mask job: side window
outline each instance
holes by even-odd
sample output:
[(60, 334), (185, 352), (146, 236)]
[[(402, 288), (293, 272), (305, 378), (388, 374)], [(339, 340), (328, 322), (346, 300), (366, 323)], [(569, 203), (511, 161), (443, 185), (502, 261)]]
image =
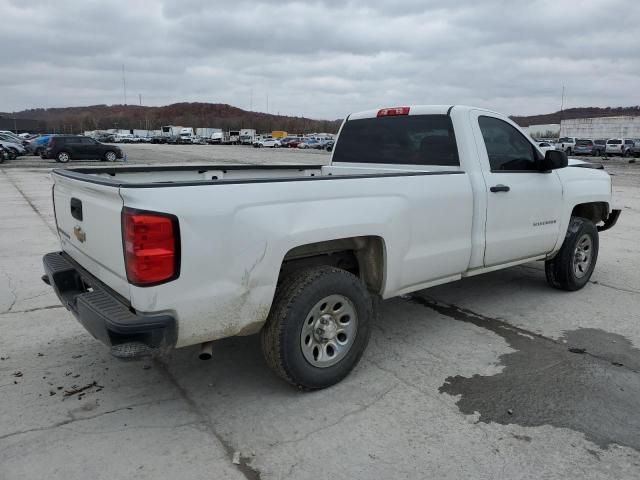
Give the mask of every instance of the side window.
[(483, 136), (492, 171), (537, 171), (537, 165), (538, 155), (532, 144), (527, 139), (527, 138), (511, 125), (499, 119), (491, 117), (481, 116), (479, 119), (479, 126)]
[(91, 138), (85, 137), (81, 137), (79, 143), (81, 143), (83, 145), (91, 145), (94, 143)]

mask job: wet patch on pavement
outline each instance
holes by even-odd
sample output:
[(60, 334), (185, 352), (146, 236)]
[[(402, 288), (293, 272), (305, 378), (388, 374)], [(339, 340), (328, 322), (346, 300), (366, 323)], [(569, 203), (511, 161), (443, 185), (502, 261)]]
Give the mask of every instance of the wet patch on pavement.
[(469, 378), (461, 376), (448, 377), (439, 392), (460, 396), (457, 405), (464, 414), (479, 414), (478, 422), (488, 423), (513, 424), (529, 427), (548, 425), (582, 432), (588, 440), (605, 449), (614, 444), (630, 447), (640, 451), (640, 349), (636, 348), (624, 337), (597, 329), (585, 328), (567, 332), (557, 341), (510, 325), (500, 320), (482, 316), (466, 310), (414, 295), (410, 300), (432, 309), (443, 315), (492, 331), (503, 338), (515, 352), (500, 355), (500, 363), (504, 368), (500, 374), (489, 376), (475, 375)]

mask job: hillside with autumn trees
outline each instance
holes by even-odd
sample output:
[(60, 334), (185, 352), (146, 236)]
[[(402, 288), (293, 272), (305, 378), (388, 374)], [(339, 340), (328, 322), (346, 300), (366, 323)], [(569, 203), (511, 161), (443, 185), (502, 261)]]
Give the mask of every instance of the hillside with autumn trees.
[[(198, 103), (177, 103), (171, 105), (156, 107), (129, 105), (98, 105), (79, 107), (51, 108), (30, 109), (18, 112), (0, 114), (7, 118), (36, 120), (39, 132), (80, 133), (87, 130), (104, 130), (113, 128), (155, 130), (164, 125), (177, 125), (196, 128), (201, 127), (221, 128), (225, 130), (233, 130), (243, 128), (253, 128), (261, 132), (276, 130), (283, 130), (293, 133), (325, 132), (336, 133), (342, 120), (318, 120), (302, 117), (283, 116), (245, 110), (226, 104)], [(559, 123), (563, 119), (587, 118), (617, 116), (640, 116), (640, 105), (631, 107), (588, 107), (572, 108), (548, 114), (510, 117), (521, 126)]]
[(262, 132), (277, 130), (299, 133), (318, 132), (336, 133), (340, 125), (341, 120), (316, 120), (303, 117), (294, 117), (242, 110), (227, 104), (195, 103), (177, 103), (165, 106), (155, 107), (128, 105), (98, 105), (79, 107), (51, 108), (30, 109), (18, 112), (0, 114), (6, 117), (21, 119), (37, 120), (40, 132), (79, 133), (89, 130), (124, 129), (136, 129), (153, 130), (165, 125), (177, 125), (196, 128), (201, 127), (221, 128), (226, 131), (243, 128), (252, 128)]

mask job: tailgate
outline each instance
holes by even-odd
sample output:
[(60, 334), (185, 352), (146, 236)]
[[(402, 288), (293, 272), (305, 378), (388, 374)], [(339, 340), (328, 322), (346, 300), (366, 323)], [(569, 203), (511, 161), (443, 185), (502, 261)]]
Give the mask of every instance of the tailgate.
[(130, 292), (125, 269), (121, 231), (121, 214), (123, 203), (118, 187), (102, 185), (81, 180), (73, 179), (53, 173), (54, 182), (53, 197), (57, 226), (63, 250), (89, 272), (128, 300)]

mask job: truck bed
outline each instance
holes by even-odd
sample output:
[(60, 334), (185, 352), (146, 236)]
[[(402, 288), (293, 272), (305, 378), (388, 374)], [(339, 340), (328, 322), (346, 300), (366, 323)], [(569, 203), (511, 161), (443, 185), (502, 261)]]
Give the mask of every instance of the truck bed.
[[(170, 314), (177, 322), (177, 347), (229, 336), (255, 333), (264, 322), (269, 311), (283, 261), (296, 247), (345, 238), (383, 239), (386, 268), (379, 294), (384, 298), (408, 292), (459, 274), (469, 265), (473, 211), (472, 188), (468, 177), (463, 170), (449, 167), (334, 164), (330, 166), (288, 165), (260, 166), (246, 165), (131, 166), (54, 170), (54, 202), (62, 250), (91, 274), (117, 292), (137, 314), (151, 315)], [(179, 220), (180, 265), (178, 279), (157, 286), (141, 287), (128, 283), (123, 256), (121, 214), (124, 208), (172, 215)]]

